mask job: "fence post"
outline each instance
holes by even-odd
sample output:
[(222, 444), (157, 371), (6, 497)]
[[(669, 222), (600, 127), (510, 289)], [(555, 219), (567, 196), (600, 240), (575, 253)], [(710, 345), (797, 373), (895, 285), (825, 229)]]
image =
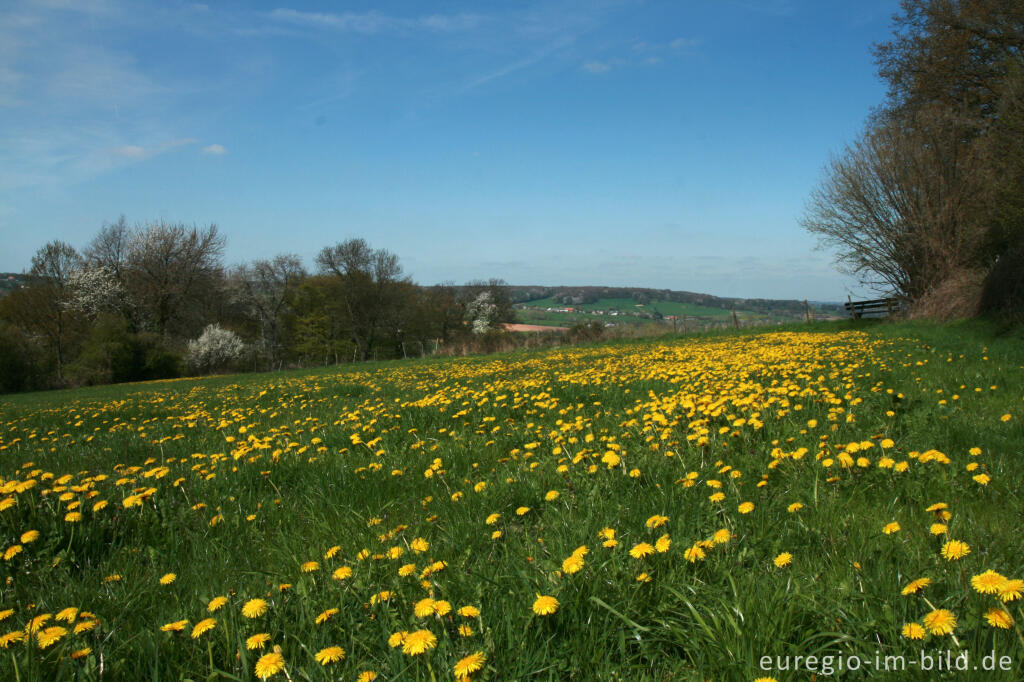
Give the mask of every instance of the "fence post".
[(737, 330), (739, 328), (738, 319), (735, 308), (735, 302), (732, 306), (732, 316), (734, 324), (734, 326)]

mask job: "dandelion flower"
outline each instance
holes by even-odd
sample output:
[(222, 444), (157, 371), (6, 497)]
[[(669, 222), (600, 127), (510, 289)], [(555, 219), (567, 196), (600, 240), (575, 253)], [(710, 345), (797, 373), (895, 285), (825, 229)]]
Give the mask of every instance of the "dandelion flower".
[(744, 502), (739, 505), (738, 508), (739, 513), (743, 514), (747, 514), (751, 512), (755, 507), (754, 503), (747, 501), (749, 502)]
[(658, 538), (655, 544), (655, 549), (657, 553), (665, 553), (670, 550), (671, 544), (671, 540), (669, 534), (665, 534)]
[(791, 553), (787, 552), (783, 552), (774, 558), (773, 562), (776, 567), (782, 568), (791, 565), (793, 557)]
[(184, 630), (188, 623), (188, 620), (179, 620), (162, 625), (160, 629), (164, 632), (180, 632)]
[(898, 522), (890, 522), (883, 527), (882, 532), (887, 535), (890, 535), (898, 532), (902, 529)]
[(26, 633), (21, 630), (15, 630), (0, 636), (0, 648), (7, 649), (10, 644), (23, 641), (26, 637)]
[(557, 490), (549, 490), (545, 495), (545, 501), (552, 501), (557, 500), (560, 494)]
[(500, 513), (491, 513), (485, 520), (485, 525), (492, 525), (498, 521), (500, 517)]
[(918, 640), (923, 639), (926, 633), (925, 629), (917, 622), (905, 624), (902, 629), (902, 636), (909, 639)]
[(957, 624), (956, 618), (954, 614), (948, 610), (944, 609), (937, 609), (925, 615), (923, 619), (923, 625), (932, 635), (944, 635), (951, 634), (954, 630)]
[(37, 540), (40, 536), (39, 531), (35, 530), (30, 530), (23, 533), (20, 537), (20, 542), (24, 544), (28, 544)]
[(174, 582), (177, 577), (175, 573), (165, 573), (159, 580), (159, 584), (165, 586), (170, 584)]
[(86, 648), (79, 649), (72, 652), (71, 657), (74, 661), (75, 660), (89, 656), (92, 652), (92, 647), (84, 647)]
[(262, 648), (270, 639), (270, 635), (267, 633), (257, 633), (247, 638), (245, 643), (247, 650), (257, 650)]
[(36, 634), (36, 638), (40, 649), (45, 649), (60, 640), (67, 632), (66, 628), (59, 626), (52, 626), (39, 630)]
[(434, 600), (430, 598), (425, 598), (420, 600), (414, 604), (414, 615), (418, 618), (426, 618), (434, 613)]
[(325, 622), (339, 612), (339, 608), (329, 608), (320, 613), (315, 620), (315, 624), (319, 625)]
[(803, 509), (804, 505), (799, 502), (794, 502), (787, 507), (787, 512), (794, 513), (802, 509)]
[(957, 560), (969, 554), (971, 550), (967, 543), (957, 540), (950, 540), (944, 544), (941, 550), (941, 555), (949, 561)]
[(73, 622), (78, 615), (79, 609), (75, 607), (67, 607), (56, 614), (55, 619), (69, 623)]
[(566, 574), (574, 574), (578, 572), (583, 568), (585, 561), (582, 556), (579, 556), (574, 554), (562, 561), (562, 572)]
[(669, 521), (669, 517), (661, 515), (654, 515), (649, 518), (645, 523), (646, 527), (652, 529), (660, 527), (667, 523)]
[(223, 596), (218, 596), (212, 599), (211, 599), (207, 606), (208, 612), (215, 612), (222, 608), (228, 601), (227, 597)]
[(480, 615), (480, 611), (477, 607), (470, 605), (460, 607), (462, 608), (458, 609), (457, 614), (462, 617), (471, 618), (475, 618)]
[(653, 546), (646, 542), (642, 542), (633, 546), (629, 552), (630, 556), (636, 559), (642, 559), (653, 554), (655, 550)]
[(731, 541), (732, 535), (731, 531), (727, 529), (721, 529), (716, 531), (712, 537), (712, 542), (717, 545), (720, 544), (725, 544)]
[(283, 671), (285, 666), (285, 661), (282, 654), (276, 651), (264, 655), (256, 662), (255, 669), (255, 676), (262, 680), (265, 680)]
[(194, 627), (191, 633), (191, 638), (196, 639), (206, 632), (214, 628), (217, 622), (214, 618), (205, 618), (197, 623)]
[(430, 546), (429, 542), (422, 538), (416, 538), (410, 543), (410, 547), (414, 552), (418, 553), (422, 553), (427, 551)]
[(402, 644), (402, 649), (403, 653), (412, 656), (421, 654), (435, 647), (437, 643), (437, 638), (430, 630), (418, 630), (408, 634), (405, 638)]
[(480, 670), (486, 661), (486, 657), (483, 653), (478, 651), (459, 660), (454, 667), (454, 675), (459, 680), (467, 680), (471, 674)]
[(901, 592), (902, 595), (906, 595), (915, 594), (931, 584), (931, 579), (926, 577), (913, 580), (904, 587)]
[(376, 672), (372, 671), (364, 671), (357, 677), (357, 682), (372, 682), (377, 679), (378, 676)]
[(1002, 629), (1008, 629), (1013, 626), (1014, 621), (1010, 614), (1005, 610), (997, 607), (992, 607), (983, 616), (990, 626)]
[(1007, 578), (990, 569), (976, 575), (971, 578), (971, 583), (975, 590), (982, 594), (995, 594), (999, 593), (1002, 586), (1007, 582)]
[(344, 580), (352, 576), (352, 569), (347, 566), (343, 566), (336, 569), (332, 574), (332, 579), (337, 580)]
[(315, 656), (316, 661), (324, 666), (341, 660), (345, 658), (346, 654), (345, 650), (339, 646), (329, 646), (319, 651)]
[(554, 614), (557, 610), (559, 606), (558, 600), (554, 597), (537, 594), (537, 598), (533, 604), (532, 608), (535, 614), (543, 616)]
[(937, 522), (932, 524), (929, 529), (930, 534), (935, 535), (942, 535), (948, 532), (948, 527), (946, 524)]
[(394, 633), (389, 637), (388, 642), (389, 647), (394, 648), (401, 647), (409, 633), (406, 631), (400, 631), (395, 633)]
[(337, 545), (330, 547), (324, 554), (324, 559), (331, 559), (340, 551), (341, 547)]
[(259, 617), (265, 614), (268, 609), (268, 603), (264, 600), (260, 598), (256, 598), (246, 602), (243, 606), (242, 611), (243, 616), (250, 619)]
[(999, 591), (999, 597), (1004, 603), (1017, 600), (1021, 598), (1022, 592), (1024, 592), (1024, 580), (1012, 579), (1005, 582), (1001, 587)]
[(458, 634), (462, 637), (468, 637), (474, 634), (472, 627), (465, 624), (461, 624), (457, 629)]
[(694, 563), (705, 558), (706, 554), (705, 550), (699, 544), (695, 544), (684, 551), (684, 557), (688, 562)]
[(317, 571), (320, 569), (320, 564), (316, 561), (309, 561), (302, 564), (300, 568), (301, 572), (305, 573), (309, 573)]

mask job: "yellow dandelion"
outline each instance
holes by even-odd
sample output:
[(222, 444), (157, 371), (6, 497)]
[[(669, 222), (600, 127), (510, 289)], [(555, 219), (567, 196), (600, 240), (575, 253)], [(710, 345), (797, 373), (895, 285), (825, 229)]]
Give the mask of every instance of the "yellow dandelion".
[(941, 555), (949, 561), (957, 560), (969, 554), (971, 550), (967, 543), (957, 540), (950, 540), (944, 544), (941, 550)]
[(574, 574), (578, 572), (583, 568), (585, 561), (582, 556), (574, 554), (562, 561), (562, 572), (566, 574)]
[(177, 577), (175, 573), (165, 573), (159, 580), (159, 584), (164, 586), (169, 585), (175, 581)]
[(477, 618), (480, 614), (480, 610), (476, 607), (471, 605), (467, 605), (462, 607), (458, 609), (457, 614), (462, 617), (471, 618)]
[(653, 546), (645, 542), (641, 542), (632, 547), (629, 552), (630, 556), (636, 559), (642, 559), (653, 554), (655, 550)]
[(315, 620), (315, 624), (319, 625), (325, 622), (335, 615), (339, 612), (339, 608), (330, 608), (325, 610), (318, 615)]
[(255, 650), (262, 649), (270, 639), (270, 635), (267, 633), (257, 633), (247, 638), (245, 643), (247, 650)]
[(430, 598), (425, 598), (420, 600), (414, 604), (414, 615), (418, 618), (424, 618), (428, 617), (434, 613), (434, 600)]
[(55, 619), (61, 621), (69, 623), (73, 622), (79, 613), (79, 609), (76, 607), (68, 607), (63, 609), (56, 614)]
[(59, 626), (53, 626), (41, 629), (36, 634), (37, 643), (40, 649), (45, 649), (60, 640), (67, 632), (66, 628)]
[(916, 594), (931, 584), (931, 579), (926, 577), (913, 580), (904, 587), (901, 592), (902, 595)]
[(984, 617), (990, 626), (1002, 629), (1010, 629), (1014, 623), (1012, 616), (1005, 610), (997, 607), (993, 607), (984, 613)]
[(461, 624), (457, 629), (458, 634), (462, 637), (466, 637), (473, 636), (474, 632), (471, 626), (465, 624)]
[(902, 629), (902, 636), (909, 639), (918, 640), (923, 639), (926, 633), (925, 629), (917, 622), (905, 624)]
[(791, 565), (793, 557), (791, 553), (787, 552), (781, 553), (773, 559), (773, 562), (776, 567), (782, 568)]
[(890, 522), (883, 527), (882, 532), (887, 535), (890, 535), (898, 532), (902, 529), (898, 522)]
[(1005, 582), (1001, 587), (999, 591), (999, 597), (1004, 603), (1014, 601), (1021, 598), (1024, 588), (1024, 580), (1012, 579)]
[(743, 514), (747, 514), (754, 510), (755, 506), (754, 503), (747, 501), (749, 502), (744, 502), (739, 505), (738, 508), (739, 513)]
[(414, 552), (418, 553), (422, 553), (427, 551), (430, 546), (429, 542), (422, 538), (416, 538), (410, 543), (410, 547)]
[(720, 529), (714, 533), (711, 540), (715, 545), (724, 544), (730, 542), (732, 535), (731, 531), (727, 529)]
[(472, 673), (481, 670), (487, 659), (483, 653), (478, 651), (459, 660), (454, 667), (454, 675), (459, 680), (467, 680)]
[(343, 566), (336, 569), (332, 574), (332, 579), (337, 580), (343, 580), (347, 579), (351, 577), (353, 572), (351, 568), (347, 566)]
[(1003, 585), (1007, 582), (1007, 578), (990, 569), (971, 577), (971, 583), (975, 590), (982, 594), (995, 594), (999, 593)]
[(669, 517), (661, 515), (652, 515), (645, 523), (646, 527), (651, 529), (660, 527), (664, 525), (669, 521)]
[(345, 658), (346, 654), (345, 650), (339, 646), (329, 646), (319, 651), (315, 656), (315, 660), (324, 666), (341, 660)]
[(794, 502), (787, 507), (787, 512), (794, 513), (804, 508), (803, 504), (799, 502)]
[(535, 614), (543, 616), (554, 614), (559, 609), (559, 602), (555, 597), (537, 594), (536, 600), (533, 604), (532, 609)]
[(0, 648), (7, 649), (10, 645), (10, 644), (24, 641), (26, 637), (26, 633), (21, 630), (15, 630), (0, 636)]
[(92, 652), (91, 647), (84, 647), (86, 648), (79, 649), (72, 652), (71, 657), (74, 661), (89, 656)]
[(376, 672), (372, 671), (364, 671), (357, 677), (357, 682), (372, 682), (377, 679), (378, 676)]
[(306, 573), (317, 572), (320, 568), (320, 564), (316, 561), (310, 561), (303, 563), (300, 567), (301, 572)]
[(944, 609), (937, 609), (925, 615), (923, 619), (923, 625), (932, 635), (944, 635), (951, 634), (954, 630), (957, 624), (956, 618), (954, 614), (948, 610)]
[(162, 625), (160, 629), (164, 632), (180, 632), (184, 630), (188, 623), (188, 620), (179, 620)]
[(24, 544), (29, 544), (37, 540), (40, 536), (39, 531), (35, 530), (30, 530), (23, 533), (20, 537), (20, 542)]
[(215, 612), (222, 608), (228, 601), (228, 598), (225, 596), (217, 596), (209, 601), (207, 608), (208, 612)]
[(552, 501), (557, 500), (560, 494), (557, 490), (549, 490), (545, 495), (545, 501)]
[(684, 557), (688, 562), (694, 563), (705, 558), (706, 553), (703, 547), (699, 543), (693, 545), (685, 550), (684, 551)]
[(282, 654), (276, 651), (264, 655), (255, 663), (255, 676), (262, 680), (265, 680), (283, 671), (285, 667), (285, 661)]
[(436, 637), (430, 630), (418, 630), (408, 634), (405, 638), (402, 644), (402, 652), (411, 656), (420, 655), (431, 649), (435, 648), (437, 641)]
[(191, 633), (191, 638), (196, 639), (216, 626), (217, 621), (212, 618), (205, 618), (197, 623), (194, 627)]
[(247, 601), (242, 608), (242, 615), (247, 618), (253, 619), (264, 615), (268, 609), (268, 604), (264, 599), (258, 598)]

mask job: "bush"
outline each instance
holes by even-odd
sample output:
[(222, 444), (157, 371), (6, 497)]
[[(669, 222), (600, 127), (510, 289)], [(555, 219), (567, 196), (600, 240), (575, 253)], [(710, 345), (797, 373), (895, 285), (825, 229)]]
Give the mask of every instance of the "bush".
[(191, 368), (203, 372), (222, 371), (240, 359), (245, 351), (245, 345), (234, 331), (223, 329), (217, 322), (207, 326), (199, 338), (188, 342), (188, 362)]
[(37, 353), (30, 341), (20, 330), (0, 320), (0, 393), (14, 392), (37, 388), (41, 372), (38, 362)]
[(981, 312), (1008, 322), (1024, 322), (1024, 245), (1017, 245), (1004, 252), (986, 277), (981, 297)]
[(89, 385), (171, 378), (179, 375), (180, 359), (177, 354), (165, 347), (160, 336), (147, 333), (136, 334), (131, 331), (127, 320), (117, 315), (102, 315), (96, 321), (82, 345), (82, 350), (68, 369), (68, 375), (72, 382), (79, 385)]

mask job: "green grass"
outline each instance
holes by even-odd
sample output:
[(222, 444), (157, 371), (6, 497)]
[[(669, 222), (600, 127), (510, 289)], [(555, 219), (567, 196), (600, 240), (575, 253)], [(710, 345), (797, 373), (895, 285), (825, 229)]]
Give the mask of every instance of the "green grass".
[[(291, 680), (351, 679), (371, 669), (383, 679), (451, 679), (455, 661), (477, 650), (485, 654), (484, 679), (809, 679), (810, 673), (761, 671), (762, 655), (916, 656), (937, 648), (1012, 656), (1015, 676), (1024, 655), (1020, 599), (1005, 605), (1017, 624), (1007, 630), (989, 627), (982, 615), (1002, 602), (971, 589), (970, 577), (987, 569), (1024, 579), (1022, 477), (1024, 473), (1024, 345), (1019, 331), (1006, 333), (980, 323), (950, 325), (847, 323), (795, 325), (766, 333), (743, 330), (449, 360), (434, 359), (129, 385), (0, 397), (0, 497), (3, 549), (23, 547), (0, 566), (0, 634), (24, 630), (33, 616), (51, 614), (46, 629), (65, 606), (91, 611), (100, 625), (82, 633), (69, 632), (47, 648), (15, 641), (0, 650), (0, 679), (253, 679), (255, 662), (272, 645), (280, 645)], [(951, 610), (959, 620), (954, 634), (910, 641), (899, 634), (905, 623), (919, 622), (933, 607)], [(420, 629), (436, 635), (437, 648), (417, 657), (387, 646), (393, 633)], [(683, 552), (722, 528), (733, 537), (692, 563)], [(451, 613), (417, 619), (412, 606), (426, 597), (451, 602)], [(671, 534), (669, 551), (634, 560), (629, 548)], [(948, 537), (929, 533), (936, 501), (949, 504)], [(947, 538), (967, 541), (972, 553), (949, 562), (938, 552)], [(559, 611), (541, 618), (529, 608), (538, 593), (558, 597)], [(581, 572), (558, 576), (563, 561), (582, 545), (589, 549)], [(313, 656), (329, 644), (345, 648), (346, 659), (324, 667)], [(241, 605), (258, 596), (270, 602), (266, 616), (245, 619)], [(918, 595), (899, 594), (908, 581), (924, 576), (935, 581)], [(266, 650), (246, 650), (245, 639), (259, 632), (271, 636)], [(850, 443), (873, 443), (844, 466), (840, 457)], [(933, 679), (933, 674), (910, 669), (883, 679)], [(207, 616), (218, 623), (193, 640), (190, 628)], [(617, 547), (603, 547), (599, 531), (615, 528)], [(772, 560), (783, 551), (793, 554), (792, 566), (777, 569)], [(187, 618), (183, 633), (162, 632), (160, 626)], [(464, 604), (481, 608), (478, 619), (454, 614)], [(220, 594), (230, 601), (214, 614), (205, 605)], [(440, 560), (447, 566), (422, 579), (422, 569)], [(955, 679), (1001, 679), (970, 670)], [(654, 514), (669, 517), (662, 528), (646, 527)], [(354, 571), (345, 581), (330, 577), (342, 565)], [(881, 528), (895, 520), (902, 530), (887, 536)], [(906, 472), (878, 466), (888, 456)], [(339, 611), (319, 625), (316, 617), (332, 607)], [(19, 540), (28, 530), (40, 531), (34, 543)], [(416, 564), (414, 576), (398, 575), (406, 563)], [(124, 507), (134, 493), (143, 504)], [(430, 542), (419, 554), (415, 538)]]

